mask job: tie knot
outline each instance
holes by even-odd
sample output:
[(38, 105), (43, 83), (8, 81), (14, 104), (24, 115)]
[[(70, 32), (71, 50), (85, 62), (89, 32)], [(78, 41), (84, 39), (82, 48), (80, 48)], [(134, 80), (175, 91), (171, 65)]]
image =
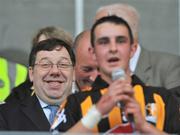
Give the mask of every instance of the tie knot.
[(52, 112), (56, 112), (58, 110), (59, 106), (55, 105), (48, 105), (47, 108)]
[(58, 111), (59, 106), (53, 105), (48, 105), (47, 107), (50, 111), (49, 120), (50, 124), (52, 124), (56, 115), (57, 109)]

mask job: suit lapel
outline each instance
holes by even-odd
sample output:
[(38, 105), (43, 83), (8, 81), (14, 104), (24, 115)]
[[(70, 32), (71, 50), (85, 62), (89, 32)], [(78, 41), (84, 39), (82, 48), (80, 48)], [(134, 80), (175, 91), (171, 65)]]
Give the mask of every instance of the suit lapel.
[(144, 48), (142, 46), (141, 49), (141, 53), (136, 67), (135, 74), (142, 80), (143, 80), (144, 83), (148, 82), (149, 79), (152, 74), (152, 69), (151, 71), (152, 66), (150, 60), (150, 52)]
[(41, 131), (48, 131), (50, 129), (50, 125), (42, 109), (36, 96), (34, 95), (35, 96), (30, 96), (23, 101), (22, 104), (22, 111), (37, 128)]

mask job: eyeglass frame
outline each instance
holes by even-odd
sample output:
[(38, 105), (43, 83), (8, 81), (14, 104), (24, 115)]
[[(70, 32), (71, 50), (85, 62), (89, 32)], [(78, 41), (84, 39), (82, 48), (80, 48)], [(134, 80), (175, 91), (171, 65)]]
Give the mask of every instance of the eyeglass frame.
[(49, 61), (46, 63), (40, 63), (38, 62), (34, 64), (34, 66), (38, 65), (41, 69), (46, 70), (48, 71), (52, 69), (54, 65), (56, 65), (58, 70), (69, 69), (67, 68), (73, 67), (73, 64), (67, 64), (62, 62), (58, 62), (57, 64), (52, 63), (54, 62)]

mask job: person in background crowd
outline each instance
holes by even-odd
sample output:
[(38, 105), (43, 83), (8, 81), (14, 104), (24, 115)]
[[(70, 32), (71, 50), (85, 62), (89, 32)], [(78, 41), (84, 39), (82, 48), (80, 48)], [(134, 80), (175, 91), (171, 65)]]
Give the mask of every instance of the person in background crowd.
[(127, 4), (120, 3), (117, 3), (105, 6), (104, 6), (98, 9), (96, 14), (95, 19), (96, 20), (105, 16), (116, 15), (126, 20), (130, 26), (132, 30), (134, 38), (134, 43), (136, 44), (137, 48), (137, 49), (133, 57), (131, 58), (130, 63), (130, 68), (132, 72), (133, 73), (137, 75), (141, 80), (143, 80), (146, 85), (155, 86), (159, 86), (164, 87), (167, 89), (175, 88), (180, 86), (180, 57), (170, 54), (162, 52), (152, 51), (146, 49), (142, 46), (140, 45), (139, 40), (139, 30), (140, 16), (137, 10), (132, 6)]
[(73, 40), (72, 35), (63, 29), (59, 27), (52, 26), (49, 26), (39, 29), (39, 31), (37, 32), (33, 38), (32, 43), (32, 45), (34, 45), (43, 40), (49, 39), (52, 38), (62, 39), (65, 42), (72, 47), (73, 43)]
[(0, 67), (1, 65), (0, 72), (0, 102), (3, 102), (6, 98), (11, 92), (11, 90), (12, 88), (17, 86), (26, 80), (27, 76), (27, 68), (24, 66), (20, 64), (12, 62), (2, 57), (0, 57)]
[(76, 62), (75, 69), (75, 79), (79, 88), (81, 91), (86, 90), (90, 90), (91, 88), (91, 86), (98, 74), (97, 62), (92, 58), (92, 54), (90, 52), (91, 47), (90, 38), (90, 31), (88, 30), (86, 30), (82, 32), (76, 37), (74, 42), (73, 47), (75, 51)]

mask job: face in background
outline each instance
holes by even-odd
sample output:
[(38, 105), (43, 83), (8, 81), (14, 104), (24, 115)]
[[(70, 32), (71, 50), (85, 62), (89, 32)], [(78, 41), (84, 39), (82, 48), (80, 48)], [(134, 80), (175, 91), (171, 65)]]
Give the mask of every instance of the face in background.
[(138, 34), (139, 26), (140, 16), (137, 10), (132, 6), (127, 4), (120, 3), (117, 3), (113, 4), (104, 6), (97, 11), (95, 17), (95, 21), (101, 18), (106, 16), (115, 15), (122, 18), (128, 23), (131, 28), (133, 35), (134, 39), (134, 43), (138, 44), (138, 37), (139, 39)]
[[(58, 104), (58, 105), (70, 94), (72, 85), (73, 75), (73, 68), (71, 60), (69, 54), (66, 49), (67, 48), (62, 47), (58, 47), (51, 51), (40, 51), (38, 52), (36, 57), (35, 66), (29, 68), (29, 75), (32, 82), (33, 80), (33, 84), (35, 91), (36, 95), (42, 100), (48, 104)], [(51, 67), (47, 69), (47, 65), (52, 63), (55, 64)], [(63, 68), (63, 66), (64, 65), (70, 65), (68, 66), (64, 66), (67, 68)], [(58, 68), (57, 66), (56, 64), (58, 64)]]
[(83, 34), (80, 38), (77, 43), (78, 44), (76, 50), (76, 58), (75, 73), (76, 83), (77, 81), (78, 85), (82, 91), (84, 90), (88, 90), (88, 87), (89, 89), (96, 78), (98, 74), (97, 66), (97, 62), (92, 57), (92, 55), (90, 51), (91, 46), (90, 39), (90, 32), (88, 31), (84, 33)]
[(69, 45), (72, 46), (73, 40), (72, 36), (71, 34), (60, 27), (52, 26), (45, 26), (47, 27), (40, 28), (34, 36), (32, 40), (32, 45), (36, 45), (39, 41), (41, 41), (45, 39), (49, 39), (54, 38), (62, 40)]
[(104, 10), (100, 10), (102, 11), (97, 12), (95, 16), (95, 21), (100, 20), (98, 19), (102, 18), (106, 16), (109, 16), (108, 11)]
[(95, 57), (98, 63), (100, 73), (101, 73), (102, 78), (106, 80), (107, 82), (111, 82), (111, 75), (112, 71), (117, 69), (119, 68), (123, 68), (126, 72), (126, 73), (130, 72), (129, 67), (129, 61), (130, 59), (133, 55), (136, 49), (136, 47), (133, 43), (131, 46), (130, 42), (130, 38), (127, 27), (125, 25), (110, 23), (112, 22), (106, 22), (99, 24), (95, 29), (94, 34), (95, 32), (95, 38), (94, 45), (95, 43), (94, 49)]

